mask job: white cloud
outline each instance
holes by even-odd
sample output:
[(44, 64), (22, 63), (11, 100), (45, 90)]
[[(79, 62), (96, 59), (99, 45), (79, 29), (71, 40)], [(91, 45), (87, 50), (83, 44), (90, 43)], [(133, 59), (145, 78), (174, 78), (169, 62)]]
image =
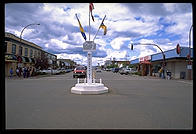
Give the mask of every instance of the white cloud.
[(55, 54), (57, 55), (57, 59), (71, 59), (76, 62), (78, 63), (76, 64), (86, 65), (87, 61), (86, 63), (87, 59), (88, 58), (79, 54), (72, 54), (63, 53), (59, 54)]
[(48, 48), (48, 44), (45, 44), (45, 47)]
[(107, 56), (106, 55), (105, 59), (108, 59), (113, 58), (111, 59), (116, 58), (118, 60), (126, 57), (127, 52), (124, 50), (125, 51), (115, 50), (108, 49), (106, 50)]
[(117, 37), (119, 38), (115, 38), (115, 39), (111, 41), (111, 45), (113, 49), (115, 49), (119, 50), (122, 45), (123, 45), (125, 41), (127, 41), (131, 40), (131, 38)]
[(50, 40), (52, 44), (53, 42), (55, 44), (59, 47), (65, 49), (70, 45), (66, 43), (65, 43), (60, 40), (56, 39), (52, 39)]
[[(91, 40), (92, 40), (105, 14), (106, 16), (104, 23), (107, 27), (108, 31), (105, 37), (101, 28), (95, 40), (95, 43), (99, 44), (99, 50), (107, 52), (106, 58), (99, 58), (97, 57), (93, 58), (93, 64), (97, 64), (98, 60), (102, 61), (115, 56), (118, 59), (125, 58), (127, 53), (130, 50), (122, 51), (120, 49), (123, 45), (127, 45), (130, 49), (132, 41), (137, 40), (142, 43), (158, 43), (161, 48), (165, 51), (166, 50), (173, 49), (178, 42), (182, 46), (188, 46), (188, 35), (192, 22), (192, 12), (188, 9), (187, 11), (187, 5), (189, 8), (190, 3), (186, 4), (186, 3), (181, 4), (177, 3), (170, 3), (158, 4), (158, 7), (163, 8), (157, 13), (152, 13), (158, 9), (154, 4), (136, 4), (139, 8), (136, 13), (132, 4), (125, 6), (125, 4), (115, 3), (94, 3), (93, 15), (95, 16), (95, 22), (91, 21), (91, 28), (96, 31), (91, 31)], [(23, 38), (33, 42), (44, 47), (50, 48), (55, 46), (64, 49), (75, 47), (82, 47), (82, 45), (85, 41), (82, 36), (79, 30), (79, 26), (75, 16), (76, 12), (85, 31), (88, 40), (89, 10), (89, 3), (45, 3), (42, 8), (39, 8), (39, 12), (34, 12), (31, 16), (31, 10), (26, 9), (26, 12), (22, 12), (31, 18), (25, 18), (27, 24), (32, 20), (36, 22), (42, 22), (40, 26), (24, 29)], [(23, 22), (19, 23), (19, 21), (16, 23), (13, 22), (15, 14), (12, 12), (6, 15), (6, 32), (10, 32), (13, 33), (19, 37), (22, 29)], [(140, 56), (146, 56), (156, 52), (160, 52), (157, 47), (150, 48), (146, 46), (134, 46), (134, 52), (128, 53), (134, 58)], [(81, 63), (86, 63), (86, 57), (76, 54), (60, 54), (66, 58), (74, 59)], [(44, 36), (38, 33), (32, 34), (36, 32), (32, 29), (40, 29), (39, 32), (47, 34)], [(161, 24), (159, 23), (159, 18), (163, 18)], [(151, 35), (155, 35), (152, 40)], [(109, 43), (112, 47), (107, 47)], [(156, 34), (159, 29), (159, 35)], [(161, 11), (165, 11), (164, 13), (160, 13)], [(75, 26), (78, 28), (76, 32)], [(148, 36), (148, 40), (144, 38)], [(148, 7), (150, 9), (143, 9)], [(71, 41), (71, 44), (67, 43)], [(138, 20), (135, 19), (137, 16)], [(19, 9), (18, 13), (20, 13)]]

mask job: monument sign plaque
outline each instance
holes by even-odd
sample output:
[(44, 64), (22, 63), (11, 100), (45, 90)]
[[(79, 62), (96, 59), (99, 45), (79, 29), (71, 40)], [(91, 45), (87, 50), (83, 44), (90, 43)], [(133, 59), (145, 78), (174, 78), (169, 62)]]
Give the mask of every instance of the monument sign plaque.
[(83, 43), (83, 51), (96, 51), (96, 44), (92, 41), (87, 41)]

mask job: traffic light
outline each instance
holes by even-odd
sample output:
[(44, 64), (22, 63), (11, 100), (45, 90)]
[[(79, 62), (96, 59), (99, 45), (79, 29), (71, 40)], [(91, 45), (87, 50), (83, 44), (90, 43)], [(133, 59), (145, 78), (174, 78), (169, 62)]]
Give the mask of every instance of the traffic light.
[(133, 50), (133, 44), (131, 44), (131, 50)]
[(179, 54), (180, 54), (180, 49), (181, 51), (180, 47), (179, 43), (178, 45), (177, 43), (176, 49), (176, 53)]

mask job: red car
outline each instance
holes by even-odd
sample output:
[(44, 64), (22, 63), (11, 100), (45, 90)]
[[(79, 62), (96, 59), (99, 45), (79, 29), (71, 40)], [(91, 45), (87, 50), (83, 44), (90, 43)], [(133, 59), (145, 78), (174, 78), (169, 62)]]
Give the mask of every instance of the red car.
[(84, 77), (85, 79), (86, 75), (86, 68), (83, 66), (79, 66), (75, 68), (73, 72), (73, 78), (78, 77)]

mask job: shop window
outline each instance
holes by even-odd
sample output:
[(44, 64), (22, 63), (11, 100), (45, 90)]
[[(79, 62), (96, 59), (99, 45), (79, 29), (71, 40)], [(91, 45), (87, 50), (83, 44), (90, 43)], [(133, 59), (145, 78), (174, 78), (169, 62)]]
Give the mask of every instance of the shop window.
[(30, 49), (30, 57), (33, 57), (33, 51), (34, 50)]
[(12, 54), (16, 54), (16, 45), (14, 44), (12, 44)]
[(7, 42), (5, 42), (5, 43), (4, 46), (5, 44), (4, 52), (7, 52)]
[(27, 58), (28, 54), (28, 48), (25, 48), (25, 55)]
[(19, 55), (23, 56), (22, 55), (23, 46), (22, 48), (22, 46), (19, 46)]

